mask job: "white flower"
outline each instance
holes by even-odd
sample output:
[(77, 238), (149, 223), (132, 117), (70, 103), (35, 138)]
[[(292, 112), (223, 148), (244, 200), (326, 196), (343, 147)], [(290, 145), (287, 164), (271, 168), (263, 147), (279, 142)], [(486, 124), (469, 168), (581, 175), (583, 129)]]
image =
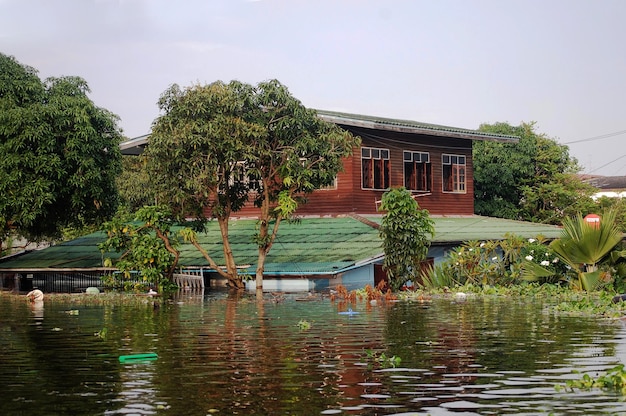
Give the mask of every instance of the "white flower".
[(528, 240), (529, 243), (534, 243), (536, 240), (532, 238), (531, 238), (529, 239)]
[(496, 256), (492, 258), (492, 261), (495, 261), (493, 262), (497, 261), (498, 257)]
[(473, 248), (469, 248), (469, 250), (467, 251), (472, 252), (473, 250)]
[(552, 263), (558, 263), (559, 259), (558, 258), (554, 258), (552, 261)]
[(485, 246), (485, 244), (483, 241), (480, 245), (481, 248)]
[(529, 255), (525, 257), (526, 260), (531, 261), (533, 260), (533, 257), (530, 255)]
[(550, 264), (550, 262), (546, 260), (542, 261), (540, 264), (543, 266), (549, 266)]
[(549, 253), (546, 252), (545, 255), (547, 258), (549, 255)]

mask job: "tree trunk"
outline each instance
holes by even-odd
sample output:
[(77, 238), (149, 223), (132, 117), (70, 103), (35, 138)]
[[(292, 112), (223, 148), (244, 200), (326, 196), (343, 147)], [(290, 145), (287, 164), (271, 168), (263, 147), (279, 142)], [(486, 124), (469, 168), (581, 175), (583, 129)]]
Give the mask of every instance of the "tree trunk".
[(231, 246), (230, 245), (228, 235), (228, 218), (218, 218), (223, 244), (223, 250), (227, 275), (228, 275), (228, 285), (233, 289), (240, 290), (245, 288), (243, 280), (238, 273)]
[(259, 247), (259, 252), (256, 271), (256, 289), (258, 290), (262, 290), (263, 288), (263, 281), (264, 267), (266, 256), (265, 248)]

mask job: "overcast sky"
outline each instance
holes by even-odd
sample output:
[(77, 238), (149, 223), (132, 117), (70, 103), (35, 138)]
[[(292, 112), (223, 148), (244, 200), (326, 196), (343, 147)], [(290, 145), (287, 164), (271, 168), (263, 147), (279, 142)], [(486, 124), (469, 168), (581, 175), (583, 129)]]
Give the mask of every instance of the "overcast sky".
[(161, 93), (174, 82), (183, 86), (235, 79), (250, 83), (276, 78), (308, 107), (395, 118), (474, 129), (483, 123), (506, 122), (513, 124), (536, 121), (536, 131), (569, 145), (571, 155), (577, 158), (587, 173), (626, 176), (626, 0), (143, 0), (0, 0), (0, 51), (38, 70), (41, 78), (71, 75), (83, 77), (90, 85), (92, 101), (120, 116), (125, 135), (131, 138), (146, 134), (158, 112), (156, 103)]

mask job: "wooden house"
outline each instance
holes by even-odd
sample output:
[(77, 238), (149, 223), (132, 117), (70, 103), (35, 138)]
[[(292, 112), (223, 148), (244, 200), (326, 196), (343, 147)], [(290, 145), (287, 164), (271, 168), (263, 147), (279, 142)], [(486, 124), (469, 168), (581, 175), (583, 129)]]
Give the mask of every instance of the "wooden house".
[[(404, 186), (416, 197), (421, 208), (428, 209), (431, 215), (450, 215), (461, 216), (474, 214), (474, 204), (472, 144), (476, 140), (485, 140), (507, 142), (518, 142), (517, 137), (410, 121), (318, 110), (319, 117), (326, 121), (336, 124), (361, 138), (361, 147), (353, 150), (353, 155), (344, 161), (344, 171), (337, 175), (334, 185), (314, 192), (307, 197), (307, 203), (298, 208), (298, 214), (304, 216), (332, 216), (350, 214), (370, 215), (378, 213), (377, 206), (385, 190), (391, 187)], [(122, 152), (128, 155), (139, 154), (149, 139), (147, 135), (122, 143)], [(257, 210), (251, 204), (234, 215), (241, 218), (255, 216)]]
[[(501, 238), (509, 231), (522, 236), (557, 235), (557, 227), (538, 229), (527, 224), (474, 216), (472, 145), (475, 140), (516, 142), (519, 138), (470, 130), (409, 121), (325, 111), (317, 111), (320, 118), (336, 124), (361, 138), (361, 144), (344, 162), (344, 170), (337, 175), (334, 185), (318, 190), (307, 196), (307, 203), (300, 206), (297, 212), (304, 219), (298, 225), (283, 223), (274, 247), (266, 259), (264, 287), (269, 290), (319, 290), (338, 283), (353, 289), (380, 279), (383, 254), (377, 227), (381, 219), (377, 203), (387, 189), (402, 185), (412, 192), (421, 207), (429, 210), (436, 222), (436, 230), (429, 256), (441, 259), (447, 249), (467, 240)], [(37, 288), (57, 291), (61, 288), (46, 285), (62, 283), (71, 291), (93, 284), (99, 275), (112, 272), (105, 267), (96, 242), (103, 236), (97, 233), (55, 247), (10, 258), (0, 259), (0, 289), (7, 286), (4, 281), (17, 280), (22, 291)], [(257, 208), (250, 204), (237, 212), (230, 230), (231, 245), (242, 274), (254, 276), (257, 250), (250, 237), (256, 225)], [(215, 272), (207, 269), (206, 261), (188, 244), (181, 246), (180, 266), (187, 270), (200, 270), (209, 285), (218, 279)], [(147, 135), (126, 141), (120, 146), (124, 155), (139, 155), (150, 139)], [(221, 235), (215, 230), (204, 237), (203, 246), (216, 256), (221, 265)]]

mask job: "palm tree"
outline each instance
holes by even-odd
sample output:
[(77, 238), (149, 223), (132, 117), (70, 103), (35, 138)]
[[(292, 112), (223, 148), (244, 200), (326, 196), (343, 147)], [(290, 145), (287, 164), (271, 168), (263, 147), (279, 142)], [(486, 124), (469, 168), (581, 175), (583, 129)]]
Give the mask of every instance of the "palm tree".
[(603, 215), (600, 223), (587, 223), (580, 213), (575, 217), (565, 218), (563, 222), (564, 227), (562, 237), (552, 242), (549, 247), (577, 274), (578, 281), (574, 283), (578, 288), (588, 291), (596, 288), (600, 284), (602, 275), (598, 265), (609, 257), (611, 252), (623, 238), (622, 233), (616, 224), (616, 214), (615, 210), (609, 210)]

